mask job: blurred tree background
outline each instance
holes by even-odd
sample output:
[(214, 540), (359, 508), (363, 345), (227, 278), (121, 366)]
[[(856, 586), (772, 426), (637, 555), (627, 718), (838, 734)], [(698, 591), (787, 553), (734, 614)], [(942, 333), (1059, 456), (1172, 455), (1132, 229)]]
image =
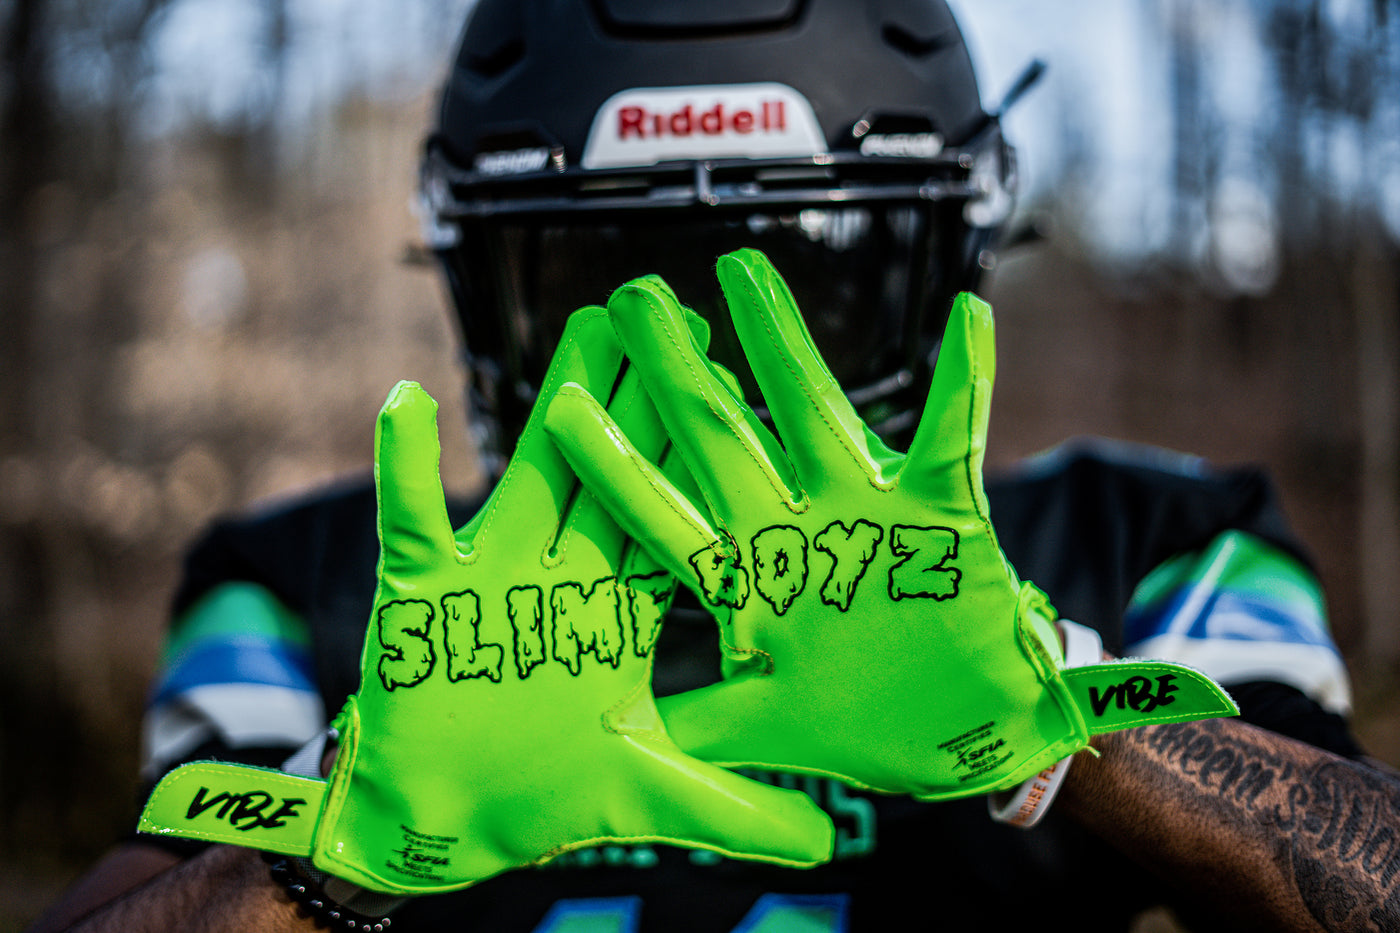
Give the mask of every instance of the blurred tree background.
[[(138, 724), (183, 546), (215, 515), (369, 466), (374, 413), (396, 378), (417, 378), (439, 398), (449, 485), (462, 488), (476, 478), (462, 412), (454, 339), (434, 271), (423, 265), (410, 203), (421, 136), (466, 0), (0, 0), (0, 703), (0, 930), (16, 929), (134, 820)], [(1318, 557), (1338, 638), (1356, 675), (1360, 732), (1380, 757), (1400, 764), (1400, 720), (1393, 685), (1400, 649), (1400, 133), (1400, 1), (1387, 0), (1090, 0), (1070, 5), (1018, 0), (954, 1), (979, 62), (989, 107), (1032, 55), (1049, 62), (1048, 76), (1008, 117), (1026, 178), (1018, 225), (1049, 238), (1004, 252), (987, 290), (998, 310), (1001, 365), (990, 459), (1001, 464), (1075, 434), (1096, 433), (1192, 451), (1223, 463), (1264, 462), (1278, 475), (1290, 514)]]

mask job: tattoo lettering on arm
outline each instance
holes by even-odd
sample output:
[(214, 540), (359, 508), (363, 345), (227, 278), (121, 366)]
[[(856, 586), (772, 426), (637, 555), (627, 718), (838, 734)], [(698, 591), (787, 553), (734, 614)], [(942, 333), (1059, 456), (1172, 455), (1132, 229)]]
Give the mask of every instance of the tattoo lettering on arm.
[(1102, 759), (1080, 756), (1065, 789), (1081, 780), (1068, 796), (1070, 812), (1117, 846), (1152, 867), (1180, 890), (1204, 895), (1206, 909), (1226, 915), (1255, 911), (1254, 920), (1273, 930), (1400, 930), (1400, 784), (1388, 774), (1235, 720), (1210, 720), (1130, 730), (1101, 738)]

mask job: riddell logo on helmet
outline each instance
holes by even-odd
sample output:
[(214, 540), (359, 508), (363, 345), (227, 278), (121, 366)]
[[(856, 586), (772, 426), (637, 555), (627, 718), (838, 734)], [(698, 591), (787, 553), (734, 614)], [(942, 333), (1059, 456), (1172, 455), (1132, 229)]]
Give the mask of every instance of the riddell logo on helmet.
[(672, 112), (654, 112), (643, 106), (626, 106), (618, 110), (617, 137), (622, 140), (654, 138), (669, 135), (683, 137), (699, 134), (714, 136), (726, 133), (745, 134), (756, 132), (781, 132), (786, 129), (785, 114), (785, 103), (782, 99), (762, 100), (756, 109), (733, 107), (727, 110), (723, 102), (717, 102), (707, 109), (700, 111), (689, 103)]
[(816, 155), (826, 152), (825, 139), (809, 101), (791, 87), (774, 83), (633, 89), (614, 94), (598, 109), (581, 159), (584, 168), (644, 166), (666, 161), (717, 158), (773, 158)]

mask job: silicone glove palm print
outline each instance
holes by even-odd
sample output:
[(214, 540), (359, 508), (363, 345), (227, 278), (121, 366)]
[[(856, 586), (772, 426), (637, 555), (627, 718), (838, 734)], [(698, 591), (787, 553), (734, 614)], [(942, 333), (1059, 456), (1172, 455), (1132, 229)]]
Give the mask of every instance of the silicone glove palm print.
[(608, 305), (612, 322), (702, 493), (695, 497), (677, 490), (583, 386), (563, 386), (550, 408), (546, 425), (578, 472), (627, 529), (704, 599), (719, 620), (726, 678), (717, 684), (660, 701), (669, 732), (684, 749), (711, 761), (831, 776), (860, 787), (936, 800), (1006, 789), (1087, 744), (1089, 734), (1137, 724), (1232, 714), (1234, 705), (1211, 681), (1189, 669), (1157, 662), (1123, 662), (1066, 671), (1047, 598), (1017, 577), (999, 547), (988, 513), (981, 472), (994, 370), (991, 308), (970, 294), (959, 297), (951, 312), (926, 410), (908, 454), (891, 451), (861, 422), (815, 350), (786, 285), (761, 254), (747, 249), (721, 258), (717, 270), (738, 334), (782, 442), (781, 446), (730, 388), (735, 382), (708, 360), (685, 326), (686, 314), (665, 283), (653, 277), (634, 281), (615, 292)]
[[(578, 481), (539, 423), (541, 403), (499, 485), (480, 513), (455, 535), (449, 523), (439, 476), (434, 402), (414, 383), (396, 386), (380, 415), (375, 439), (381, 549), (379, 582), (362, 656), (361, 685), (336, 718), (341, 744), (329, 784), (272, 772), (199, 762), (172, 773), (151, 798), (143, 828), (310, 856), (319, 868), (373, 890), (414, 895), (460, 888), (513, 867), (542, 862), (566, 850), (609, 842), (663, 841), (788, 865), (810, 865), (829, 857), (832, 827), (805, 796), (751, 781), (686, 755), (667, 736), (649, 687), (653, 645), (674, 581), (633, 544)], [(634, 372), (619, 377), (623, 359), (604, 310), (592, 307), (572, 316), (541, 393), (546, 402), (566, 380), (610, 401), (608, 411), (644, 452), (660, 457), (666, 436)], [(238, 807), (251, 791), (277, 799), (254, 819)]]

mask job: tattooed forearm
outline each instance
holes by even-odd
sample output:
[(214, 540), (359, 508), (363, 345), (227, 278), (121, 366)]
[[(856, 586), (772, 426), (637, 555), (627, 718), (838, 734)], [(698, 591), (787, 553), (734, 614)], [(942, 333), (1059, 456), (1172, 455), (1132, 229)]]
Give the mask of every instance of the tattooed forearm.
[(1123, 736), (1124, 744), (1137, 744), (1147, 756), (1167, 766), (1173, 772), (1203, 790), (1207, 790), (1250, 811), (1256, 811), (1264, 794), (1294, 777), (1293, 761), (1272, 753), (1265, 745), (1250, 741), (1248, 736), (1236, 736), (1230, 741), (1219, 734), (1218, 721), (1209, 721), (1202, 723), (1187, 723), (1180, 726), (1138, 730), (1135, 734)]
[(216, 933), (254, 930), (272, 933), (307, 933), (318, 928), (273, 881), (258, 853), (229, 846), (214, 846), (174, 867), (95, 910), (75, 926), (68, 928), (68, 933), (131, 933), (135, 931), (158, 931), (162, 933)]
[(1215, 721), (1145, 728), (1103, 737), (1101, 759), (1077, 758), (1066, 788), (1068, 808), (1087, 824), (1176, 883), (1181, 891), (1204, 895), (1215, 910), (1232, 915), (1252, 912), (1250, 919), (1268, 929), (1331, 930), (1400, 930), (1400, 785), (1381, 772), (1234, 720)]

